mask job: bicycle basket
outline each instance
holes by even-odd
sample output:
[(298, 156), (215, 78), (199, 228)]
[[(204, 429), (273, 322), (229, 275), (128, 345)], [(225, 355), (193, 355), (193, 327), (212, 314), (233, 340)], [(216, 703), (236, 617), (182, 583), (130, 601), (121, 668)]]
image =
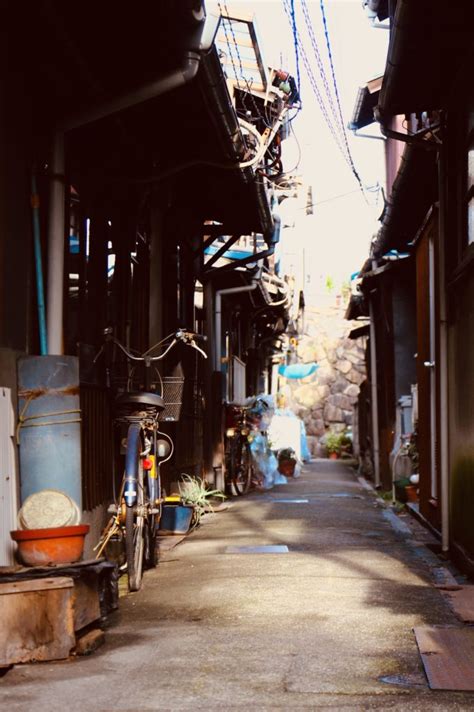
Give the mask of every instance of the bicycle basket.
[[(162, 386), (163, 390), (162, 394), (165, 404), (165, 409), (159, 416), (160, 421), (169, 422), (178, 421), (181, 414), (183, 396), (184, 382), (184, 377), (178, 376), (162, 377)], [(161, 384), (157, 383), (157, 391), (159, 394), (160, 390)]]

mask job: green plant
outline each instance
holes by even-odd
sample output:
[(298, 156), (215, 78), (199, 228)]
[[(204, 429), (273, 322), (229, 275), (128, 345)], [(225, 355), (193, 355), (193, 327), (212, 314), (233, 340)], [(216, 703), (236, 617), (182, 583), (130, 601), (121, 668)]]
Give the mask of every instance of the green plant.
[(209, 489), (206, 483), (200, 477), (193, 477), (186, 474), (181, 474), (181, 480), (178, 484), (180, 495), (184, 503), (194, 507), (194, 527), (198, 524), (203, 513), (207, 511), (213, 511), (212, 499), (225, 499), (226, 495), (218, 489)]
[(333, 432), (329, 432), (326, 437), (326, 447), (329, 453), (335, 453), (339, 454), (344, 453), (349, 453), (352, 448), (352, 440), (346, 432), (338, 433)]
[(341, 434), (333, 432), (329, 432), (326, 437), (326, 446), (328, 453), (335, 453), (339, 454), (341, 450)]
[(409, 440), (408, 445), (407, 451), (412, 463), (413, 472), (417, 473), (419, 470), (419, 462), (418, 439), (418, 434), (416, 429), (411, 435)]
[(277, 456), (279, 461), (289, 460), (297, 462), (297, 457), (295, 451), (291, 448), (287, 447), (289, 448), (283, 448), (278, 451), (278, 455)]

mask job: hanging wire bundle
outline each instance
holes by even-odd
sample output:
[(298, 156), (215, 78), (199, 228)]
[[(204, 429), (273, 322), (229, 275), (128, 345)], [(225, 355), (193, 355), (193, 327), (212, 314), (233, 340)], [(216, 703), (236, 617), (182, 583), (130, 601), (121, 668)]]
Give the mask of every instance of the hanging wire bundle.
[(295, 0), (282, 0), (292, 31), (298, 80), (298, 90), (301, 96), (300, 77), (300, 59), (303, 64), (312, 90), (327, 126), (345, 161), (359, 184), (362, 194), (366, 197), (361, 179), (355, 166), (348, 141), (345, 123), (343, 117), (338, 86), (336, 77), (328, 26), (325, 10), (324, 0), (320, 0), (322, 27), (324, 33), (332, 86), (332, 91), (320, 50), (306, 0), (299, 0), (308, 36), (319, 73), (319, 78), (317, 79), (296, 23)]

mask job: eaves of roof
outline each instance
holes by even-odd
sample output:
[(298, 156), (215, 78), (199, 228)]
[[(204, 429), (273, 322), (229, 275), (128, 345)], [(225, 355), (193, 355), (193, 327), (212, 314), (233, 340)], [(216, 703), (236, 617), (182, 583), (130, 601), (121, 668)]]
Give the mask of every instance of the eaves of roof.
[(397, 249), (406, 248), (407, 244), (413, 241), (421, 224), (431, 206), (437, 199), (438, 182), (437, 177), (436, 152), (426, 150), (418, 146), (407, 145), (404, 151), (400, 167), (392, 188), (392, 192), (383, 217), (382, 225), (373, 249), (373, 256), (378, 259), (391, 249)]
[(380, 90), (382, 82), (382, 76), (369, 82), (364, 86), (359, 88), (353, 113), (351, 120), (348, 125), (348, 128), (353, 131), (358, 130), (376, 121), (374, 114), (374, 109), (378, 103)]
[(394, 115), (441, 109), (445, 107), (455, 78), (466, 57), (473, 47), (474, 3), (470, 0), (459, 0), (452, 2), (437, 0), (398, 0), (392, 25), (387, 61), (378, 108), (382, 122)]

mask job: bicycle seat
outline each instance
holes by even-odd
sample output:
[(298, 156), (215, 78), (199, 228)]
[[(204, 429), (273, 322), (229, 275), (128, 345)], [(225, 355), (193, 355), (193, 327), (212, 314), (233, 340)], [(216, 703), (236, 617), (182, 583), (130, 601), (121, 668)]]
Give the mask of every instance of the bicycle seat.
[(130, 406), (135, 406), (154, 407), (159, 413), (165, 409), (165, 403), (162, 397), (154, 393), (142, 392), (125, 392), (116, 397), (116, 406), (123, 406), (125, 405)]

